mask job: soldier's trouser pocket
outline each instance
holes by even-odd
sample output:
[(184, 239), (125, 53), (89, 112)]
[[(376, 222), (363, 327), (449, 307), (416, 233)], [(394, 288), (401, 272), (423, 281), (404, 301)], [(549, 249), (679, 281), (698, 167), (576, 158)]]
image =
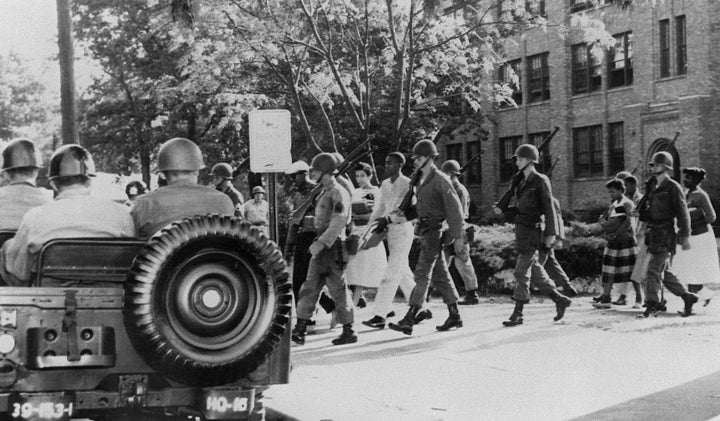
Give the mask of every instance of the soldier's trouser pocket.
[(649, 252), (654, 254), (666, 252), (674, 253), (676, 242), (676, 234), (673, 227), (648, 227), (647, 234), (646, 233), (645, 243)]

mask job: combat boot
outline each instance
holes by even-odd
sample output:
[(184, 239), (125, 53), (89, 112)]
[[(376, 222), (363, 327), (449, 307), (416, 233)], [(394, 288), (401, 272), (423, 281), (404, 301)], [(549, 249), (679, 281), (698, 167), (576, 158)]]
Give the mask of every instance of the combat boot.
[(643, 317), (648, 318), (646, 317), (655, 316), (662, 311), (666, 311), (662, 308), (665, 307), (661, 303), (653, 301), (648, 300), (646, 303), (646, 307), (644, 312), (643, 313)]
[(513, 312), (507, 321), (502, 322), (503, 326), (510, 327), (519, 325), (523, 323), (523, 315), (522, 313), (524, 305), (524, 302), (516, 300), (515, 305)]
[(355, 343), (358, 341), (358, 337), (354, 332), (352, 328), (352, 324), (343, 324), (343, 330), (340, 336), (331, 341), (333, 345), (339, 345)]
[(458, 302), (459, 305), (474, 305), (479, 304), (479, 297), (477, 293), (477, 290), (471, 290), (467, 292), (464, 298), (464, 299)]
[(407, 335), (411, 335), (413, 329), (414, 321), (420, 309), (420, 306), (414, 305), (410, 305), (408, 311), (404, 317), (396, 324), (391, 322), (388, 326), (392, 329), (403, 333)]
[(377, 315), (374, 316), (374, 317), (368, 320), (364, 321), (362, 321), (362, 324), (370, 327), (380, 329), (384, 329), (386, 324), (386, 320), (383, 318)]
[(555, 302), (556, 308), (556, 315), (553, 320), (558, 321), (562, 319), (565, 313), (566, 308), (570, 306), (572, 301), (567, 297), (561, 294), (556, 290), (550, 294), (550, 298)]
[(568, 284), (562, 287), (563, 295), (564, 295), (568, 297), (576, 297), (579, 295), (577, 290), (574, 288), (568, 282)]
[(433, 316), (431, 311), (428, 309), (424, 309), (426, 310), (419, 311), (416, 315), (413, 322), (414, 324), (418, 324), (425, 320), (433, 319), (432, 318)]
[(292, 332), (291, 339), (294, 342), (299, 345), (304, 345), (305, 341), (305, 336), (307, 332), (307, 327), (310, 321), (309, 319), (298, 318), (295, 326)]
[(463, 327), (463, 323), (460, 317), (457, 305), (457, 302), (452, 304), (448, 304), (449, 317), (447, 319), (442, 325), (435, 327), (439, 331), (447, 331), (454, 327), (459, 328)]
[(693, 293), (686, 293), (681, 296), (684, 302), (684, 310), (681, 312), (677, 312), (683, 317), (687, 317), (693, 314), (692, 309), (693, 305), (698, 302), (698, 296)]

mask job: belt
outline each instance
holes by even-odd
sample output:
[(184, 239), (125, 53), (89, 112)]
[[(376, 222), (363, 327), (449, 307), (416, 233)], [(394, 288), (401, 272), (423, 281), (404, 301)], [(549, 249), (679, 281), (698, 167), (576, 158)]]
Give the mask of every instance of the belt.
[(664, 220), (654, 221), (652, 220), (647, 222), (648, 226), (654, 228), (668, 228), (674, 226), (674, 219), (670, 219), (668, 220)]

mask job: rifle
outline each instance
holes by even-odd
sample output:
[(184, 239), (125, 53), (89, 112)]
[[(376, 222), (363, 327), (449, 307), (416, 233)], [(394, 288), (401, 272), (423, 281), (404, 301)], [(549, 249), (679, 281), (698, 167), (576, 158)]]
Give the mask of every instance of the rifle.
[[(347, 156), (343, 162), (338, 165), (337, 170), (338, 175), (343, 174), (360, 162), (366, 155), (372, 152), (372, 149), (368, 147), (373, 137), (369, 137), (369, 138), (352, 150)], [(290, 220), (290, 224), (301, 224), (303, 219), (323, 189), (322, 183), (318, 183), (308, 195), (308, 196), (299, 207), (292, 212)]]
[(479, 159), (485, 151), (481, 150), (479, 153), (474, 156), (469, 160), (461, 167), (459, 171), (459, 175), (461, 175), (468, 169), (469, 169), (472, 164)]
[[(515, 193), (515, 191), (523, 177), (523, 172), (531, 163), (530, 161), (528, 164), (513, 175), (510, 185), (507, 191), (495, 205), (495, 207), (505, 214), (507, 219), (510, 220), (514, 219), (514, 215), (516, 212), (513, 206), (511, 211), (510, 203)], [(538, 152), (541, 153), (547, 148), (554, 135), (559, 131), (559, 127), (555, 126), (554, 130), (544, 139), (538, 147)]]
[(559, 156), (558, 158), (556, 158), (550, 167), (545, 173), (545, 175), (549, 178), (551, 178), (554, 169), (560, 160)]

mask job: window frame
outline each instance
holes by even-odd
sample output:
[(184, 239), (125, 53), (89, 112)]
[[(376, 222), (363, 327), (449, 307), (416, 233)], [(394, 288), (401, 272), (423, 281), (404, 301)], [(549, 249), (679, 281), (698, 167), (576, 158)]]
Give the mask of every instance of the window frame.
[[(579, 43), (571, 46), (572, 95), (588, 94), (593, 92), (602, 90), (602, 61), (595, 58), (591, 52), (591, 47), (586, 43)], [(584, 82), (584, 88), (580, 89), (578, 87), (580, 81)], [(575, 58), (584, 58), (584, 62), (580, 62)], [(597, 75), (592, 74), (597, 69)]]
[[(513, 155), (518, 146), (523, 142), (523, 135), (517, 135), (515, 136), (507, 136), (499, 138), (499, 178), (501, 182), (506, 182), (510, 180), (516, 171), (514, 163)], [(507, 148), (508, 144), (510, 145), (510, 149)], [(509, 156), (505, 155), (509, 152)]]
[[(527, 56), (526, 60), (528, 87), (528, 93), (527, 97), (528, 103), (532, 103), (546, 101), (550, 99), (550, 83), (548, 59), (549, 57), (549, 52), (543, 52), (545, 53), (536, 54), (531, 56)], [(540, 67), (534, 70), (533, 65), (536, 60), (539, 60)], [(534, 89), (534, 85), (539, 86)]]
[[(522, 64), (522, 58), (512, 60), (508, 60), (500, 66), (498, 79), (500, 83), (504, 83), (511, 87), (513, 90), (511, 97), (518, 107), (523, 105), (524, 96), (523, 93)], [(506, 80), (507, 71), (508, 67), (512, 69), (518, 78), (517, 85), (511, 80)], [(510, 103), (504, 102), (499, 106), (503, 108), (513, 107)]]
[(618, 122), (612, 122), (608, 123), (608, 151), (609, 159), (608, 163), (610, 173), (617, 173), (625, 169), (624, 154), (625, 150), (624, 133), (624, 124), (623, 120)]
[(687, 74), (687, 28), (686, 15), (680, 15), (675, 17), (675, 31), (676, 53), (676, 75), (683, 75)]
[(658, 44), (659, 48), (658, 61), (659, 59), (658, 65), (659, 77), (662, 78), (670, 77), (672, 68), (671, 65), (671, 56), (670, 51), (671, 47), (670, 32), (670, 19), (662, 19), (659, 21)]
[[(611, 89), (626, 86), (631, 86), (633, 83), (633, 43), (632, 45), (633, 35), (632, 30), (614, 35), (616, 41), (616, 45), (622, 44), (623, 50), (623, 55), (622, 60), (617, 60), (616, 53), (617, 49), (613, 46), (608, 55), (607, 70), (607, 81), (608, 89)], [(615, 64), (622, 61), (622, 67), (618, 68)]]
[[(603, 150), (602, 125), (586, 126), (573, 128), (572, 137), (573, 135), (573, 165), (575, 178), (584, 178), (604, 176)], [(582, 140), (587, 140), (587, 151), (584, 151), (580, 144)], [(581, 154), (587, 155), (587, 163), (582, 163)]]
[[(464, 181), (467, 186), (482, 185), (482, 157), (481, 157), (468, 167), (467, 171), (463, 176), (465, 177)], [(474, 156), (482, 151), (482, 140), (477, 140), (475, 141), (469, 141), (465, 143), (465, 162), (469, 162)]]

